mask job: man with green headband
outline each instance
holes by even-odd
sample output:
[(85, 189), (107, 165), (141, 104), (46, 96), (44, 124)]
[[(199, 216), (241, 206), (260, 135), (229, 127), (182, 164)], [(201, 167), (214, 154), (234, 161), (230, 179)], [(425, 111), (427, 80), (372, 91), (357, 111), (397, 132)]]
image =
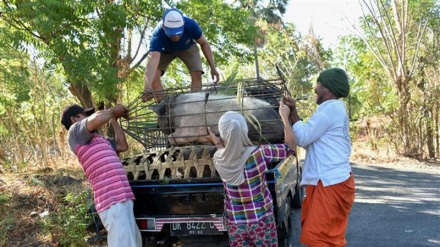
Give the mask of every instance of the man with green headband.
[(340, 98), (348, 96), (350, 89), (347, 76), (343, 69), (333, 68), (324, 71), (319, 75), (315, 89), (317, 107), (316, 111), (307, 122), (303, 122), (298, 115), (295, 100), (290, 97), (284, 99), (284, 103), (290, 107), (290, 116), (297, 145), (307, 149), (303, 171), (301, 185), (306, 187), (306, 197), (302, 209), (301, 223), (302, 227), (300, 241), (308, 246), (344, 246), (348, 243), (345, 238), (345, 234), (348, 222), (348, 216), (354, 202), (355, 194), (355, 184), (349, 161), (349, 157), (351, 153), (351, 142), (349, 134), (349, 120), (345, 104)]

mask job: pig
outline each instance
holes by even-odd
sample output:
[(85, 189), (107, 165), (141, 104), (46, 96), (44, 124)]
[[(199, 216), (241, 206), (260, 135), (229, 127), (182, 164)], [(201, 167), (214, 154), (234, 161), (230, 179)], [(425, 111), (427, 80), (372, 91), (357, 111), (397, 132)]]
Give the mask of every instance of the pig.
[(248, 135), (250, 139), (254, 144), (270, 143), (277, 143), (282, 142), (284, 136), (283, 131), (283, 125), (278, 111), (278, 107), (274, 106), (263, 100), (252, 97), (244, 97), (240, 100), (235, 96), (219, 95), (201, 92), (185, 93), (175, 96), (169, 96), (156, 105), (149, 106), (158, 116), (157, 124), (159, 129), (168, 136), (168, 140), (171, 146), (181, 146), (193, 144), (201, 144), (210, 145), (210, 141), (206, 137), (208, 134), (207, 129), (208, 125), (214, 133), (218, 135), (218, 121), (223, 114), (227, 111), (236, 111), (241, 113), (247, 120), (249, 131)]

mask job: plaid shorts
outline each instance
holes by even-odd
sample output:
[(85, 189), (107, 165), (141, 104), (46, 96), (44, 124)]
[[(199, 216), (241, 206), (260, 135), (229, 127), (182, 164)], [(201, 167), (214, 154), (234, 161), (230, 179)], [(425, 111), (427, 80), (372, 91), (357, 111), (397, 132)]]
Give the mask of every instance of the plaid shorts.
[(229, 243), (231, 247), (247, 246), (270, 247), (278, 247), (277, 238), (277, 232), (275, 220), (273, 213), (270, 213), (262, 219), (258, 223), (244, 224), (236, 224), (226, 221), (227, 228), (229, 237)]

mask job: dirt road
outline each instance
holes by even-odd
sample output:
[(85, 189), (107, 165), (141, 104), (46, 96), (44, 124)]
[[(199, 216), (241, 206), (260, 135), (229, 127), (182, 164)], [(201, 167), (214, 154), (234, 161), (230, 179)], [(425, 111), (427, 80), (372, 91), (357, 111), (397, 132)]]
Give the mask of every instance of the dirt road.
[[(346, 237), (348, 242), (347, 247), (364, 247), (368, 246), (381, 247), (423, 247), (440, 246), (440, 166), (422, 164), (412, 161), (402, 161), (393, 163), (370, 165), (365, 165), (356, 163), (352, 165), (356, 183), (356, 196), (355, 203), (351, 212)], [(303, 246), (298, 243), (300, 210), (294, 211), (295, 221), (294, 238), (291, 246)]]

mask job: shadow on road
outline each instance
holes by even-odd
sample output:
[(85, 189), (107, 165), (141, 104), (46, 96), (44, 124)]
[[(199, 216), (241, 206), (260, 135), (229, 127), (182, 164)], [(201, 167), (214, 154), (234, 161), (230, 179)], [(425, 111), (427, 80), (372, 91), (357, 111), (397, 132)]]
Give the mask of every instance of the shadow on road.
[[(394, 167), (390, 165), (366, 165), (352, 163), (352, 169), (355, 177), (356, 187), (356, 199), (350, 215), (346, 238), (348, 242), (347, 247), (421, 247), (440, 247), (440, 167), (426, 170), (416, 166), (402, 167)], [(299, 243), (301, 209), (297, 209), (293, 211), (295, 222), (294, 235), (292, 241), (292, 246), (304, 246)]]
[(389, 247), (396, 246), (440, 246), (440, 174), (439, 170), (422, 171), (414, 167), (397, 168), (390, 165), (369, 165), (353, 164), (352, 168), (355, 176), (356, 186), (356, 196), (355, 203), (351, 212), (346, 236), (349, 246), (385, 246)]

